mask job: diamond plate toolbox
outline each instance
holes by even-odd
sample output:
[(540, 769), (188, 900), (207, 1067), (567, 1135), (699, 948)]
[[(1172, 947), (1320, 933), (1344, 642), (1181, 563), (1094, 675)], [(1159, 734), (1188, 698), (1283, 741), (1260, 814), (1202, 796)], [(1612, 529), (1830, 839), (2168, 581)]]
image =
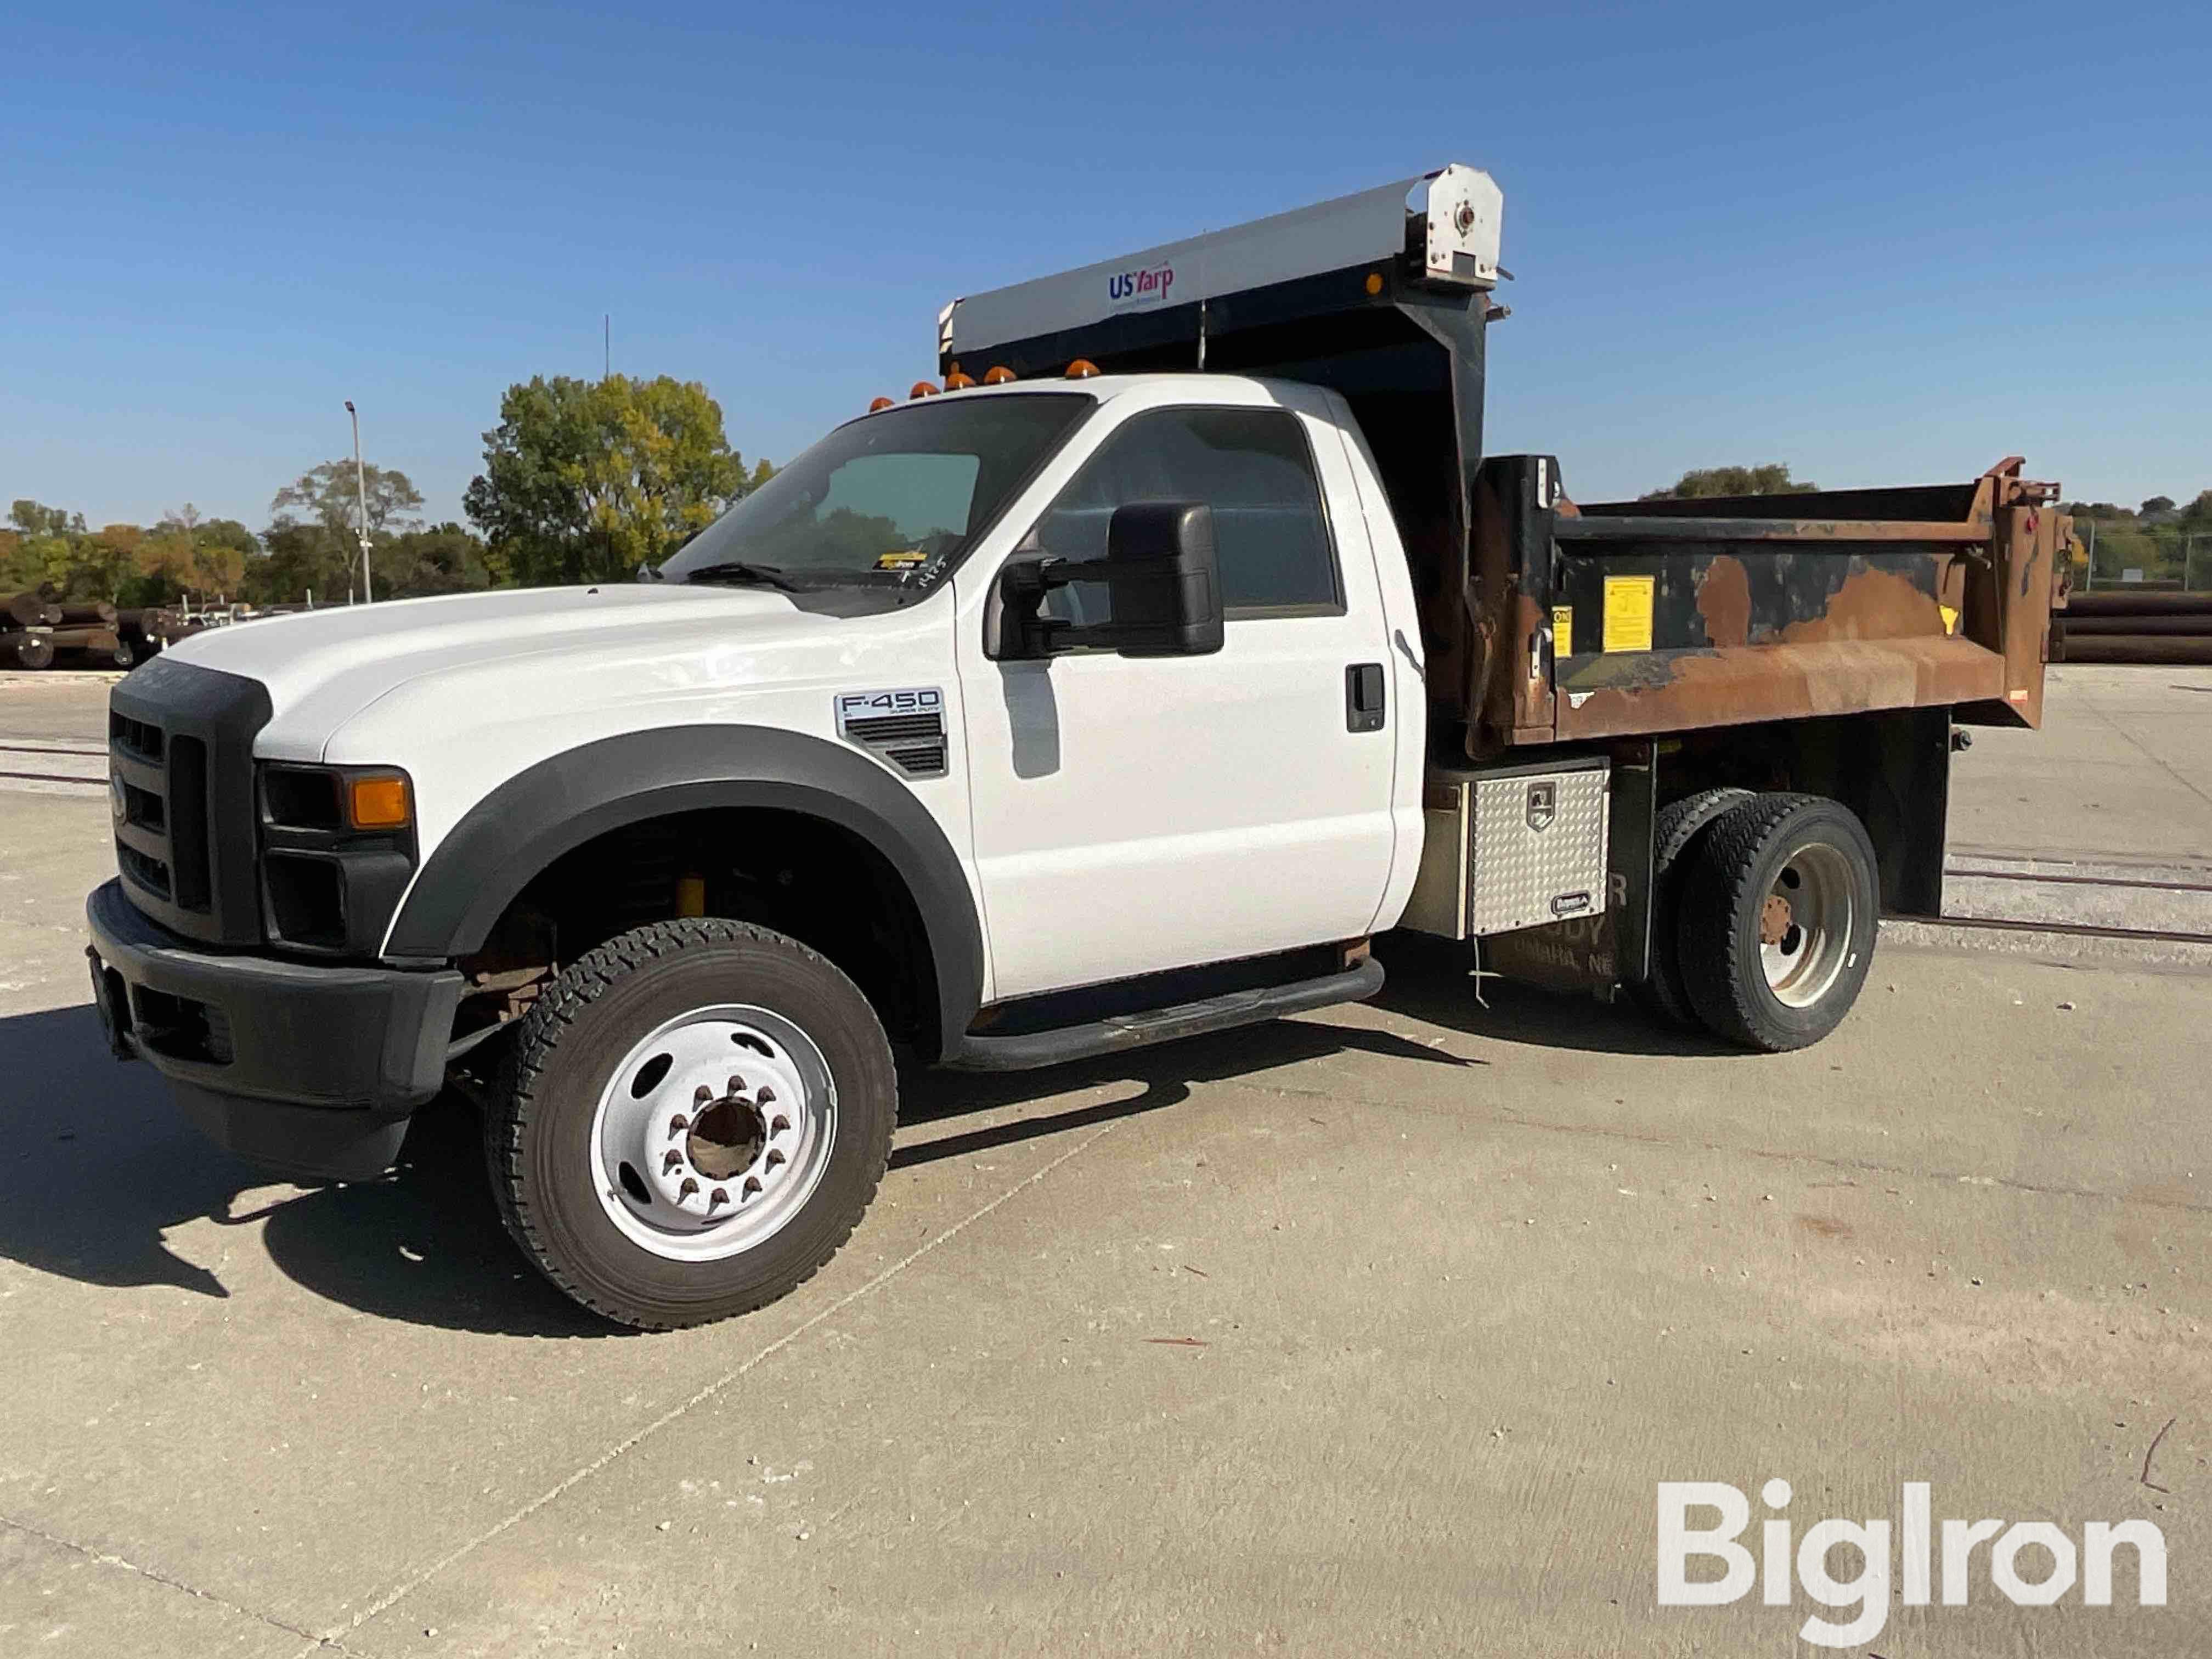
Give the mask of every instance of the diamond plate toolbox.
[(1462, 793), (1461, 809), (1468, 836), (1467, 933), (1483, 936), (1592, 915), (1606, 906), (1609, 807), (1609, 762), (1598, 757), (1569, 765), (1500, 769), (1432, 778), (1431, 786)]

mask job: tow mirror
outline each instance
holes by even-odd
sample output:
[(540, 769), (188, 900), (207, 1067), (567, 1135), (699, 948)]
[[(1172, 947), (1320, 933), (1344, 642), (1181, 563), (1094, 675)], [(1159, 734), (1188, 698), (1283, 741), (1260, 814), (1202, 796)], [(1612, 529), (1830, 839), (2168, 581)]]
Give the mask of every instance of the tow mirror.
[[(1205, 655), (1223, 648), (1224, 627), (1212, 517), (1210, 507), (1193, 501), (1129, 503), (1115, 510), (1110, 521), (1104, 559), (1077, 562), (1055, 558), (1010, 563), (1000, 578), (1001, 656), (1041, 658), (1082, 648), (1110, 648), (1129, 656)], [(1041, 617), (1038, 610), (1048, 592), (1076, 582), (1098, 582), (1107, 589), (1110, 616), (1104, 622), (1077, 623)]]

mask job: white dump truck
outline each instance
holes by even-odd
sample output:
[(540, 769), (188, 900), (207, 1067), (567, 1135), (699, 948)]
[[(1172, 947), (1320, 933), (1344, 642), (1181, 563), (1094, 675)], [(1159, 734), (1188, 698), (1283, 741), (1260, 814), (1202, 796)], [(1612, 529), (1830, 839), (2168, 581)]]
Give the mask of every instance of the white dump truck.
[(1960, 484), (1744, 500), (1576, 505), (1553, 458), (1483, 453), (1484, 335), (1496, 316), (1502, 197), (1485, 173), (1454, 167), (1232, 229), (957, 301), (939, 319), (938, 380), (837, 428), (637, 583), (411, 600), (252, 623), (185, 640), (114, 688), (110, 725), (116, 876), (88, 899), (94, 990), (117, 1052), (155, 1066), (195, 1121), (245, 1157), (310, 1178), (368, 1179), (392, 1161), (411, 1116), (460, 1081), (482, 1109), (491, 1182), (518, 1244), (562, 1291), (613, 1321), (665, 1328), (752, 1310), (808, 1278), (858, 1224), (885, 1168), (906, 1063), (987, 1069), (1042, 1066), (1373, 995), (1382, 981), (1370, 939), (1403, 926), (1468, 942), (1486, 969), (1638, 995), (1661, 1015), (1769, 1050), (1814, 1041), (1844, 1014), (1867, 975), (1878, 910), (1936, 911), (1954, 720), (2034, 723), (2063, 521), (2013, 460)]

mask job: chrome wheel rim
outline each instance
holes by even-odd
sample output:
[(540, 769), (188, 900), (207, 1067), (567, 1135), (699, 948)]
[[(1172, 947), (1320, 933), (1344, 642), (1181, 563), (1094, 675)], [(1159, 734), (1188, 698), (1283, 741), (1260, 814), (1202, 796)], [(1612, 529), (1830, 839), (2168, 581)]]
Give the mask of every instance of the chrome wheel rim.
[(1857, 909), (1851, 866), (1838, 849), (1814, 842), (1796, 848), (1780, 867), (1762, 905), (1759, 920), (1761, 960), (1769, 989), (1784, 1006), (1802, 1009), (1815, 1005), (1834, 987), (1847, 965)]
[(655, 1255), (687, 1263), (723, 1260), (755, 1248), (781, 1231), (805, 1206), (826, 1170), (836, 1131), (836, 1096), (827, 1061), (805, 1030), (775, 1011), (748, 1005), (714, 1005), (670, 1019), (631, 1046), (601, 1091), (591, 1135), (592, 1175), (602, 1209), (625, 1237)]

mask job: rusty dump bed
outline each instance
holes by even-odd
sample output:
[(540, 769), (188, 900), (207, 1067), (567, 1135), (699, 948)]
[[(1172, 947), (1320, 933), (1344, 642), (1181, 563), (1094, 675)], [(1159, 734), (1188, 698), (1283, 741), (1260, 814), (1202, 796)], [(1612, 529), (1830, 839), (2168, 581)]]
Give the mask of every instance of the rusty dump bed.
[(2060, 598), (2071, 522), (2052, 508), (2057, 486), (2024, 480), (2015, 456), (1965, 484), (1700, 500), (1575, 504), (1563, 495), (1550, 457), (1504, 456), (1484, 462), (1476, 478), (1465, 611), (1431, 631), (1450, 639), (1437, 691), (1463, 718), (1468, 752), (1480, 757), (1517, 745), (1601, 739), (1886, 709), (1949, 706), (1967, 723), (2038, 726), (2051, 611)]

